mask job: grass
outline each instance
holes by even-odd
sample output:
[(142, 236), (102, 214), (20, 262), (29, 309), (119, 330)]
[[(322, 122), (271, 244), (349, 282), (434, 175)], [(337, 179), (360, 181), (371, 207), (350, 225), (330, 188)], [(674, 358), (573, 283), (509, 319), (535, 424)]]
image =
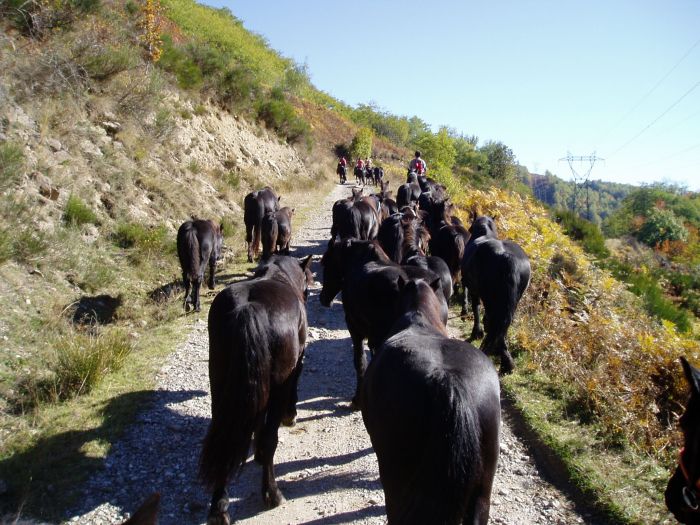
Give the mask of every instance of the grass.
[(520, 361), (514, 374), (501, 380), (504, 393), (523, 417), (529, 431), (533, 432), (540, 444), (552, 451), (560, 460), (570, 480), (581, 493), (587, 502), (604, 514), (610, 522), (621, 524), (645, 524), (672, 523), (663, 501), (663, 492), (669, 477), (669, 472), (648, 456), (630, 447), (611, 450), (607, 444), (596, 438), (597, 430), (571, 417), (570, 406), (552, 392), (550, 379), (545, 376), (527, 371), (524, 362)]
[(64, 208), (63, 219), (66, 224), (70, 226), (77, 226), (85, 224), (98, 224), (99, 222), (97, 216), (92, 209), (88, 206), (78, 197), (71, 194), (68, 199)]
[(0, 189), (5, 189), (18, 182), (24, 167), (24, 155), (20, 146), (10, 142), (0, 143)]

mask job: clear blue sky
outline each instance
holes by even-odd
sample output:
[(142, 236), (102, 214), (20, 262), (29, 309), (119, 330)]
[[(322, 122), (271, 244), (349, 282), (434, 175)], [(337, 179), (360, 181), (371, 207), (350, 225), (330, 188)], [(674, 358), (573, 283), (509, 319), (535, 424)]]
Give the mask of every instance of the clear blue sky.
[[(541, 174), (547, 169), (568, 180), (571, 174), (567, 163), (557, 161), (569, 151), (575, 156), (595, 153), (606, 161), (595, 165), (590, 178), (637, 184), (656, 181), (678, 182), (700, 191), (700, 0), (648, 1), (518, 1), (468, 2), (435, 0), (431, 2), (387, 0), (343, 2), (314, 0), (274, 1), (206, 0), (209, 5), (229, 7), (247, 28), (265, 37), (273, 48), (307, 66), (315, 86), (352, 105), (371, 101), (397, 115), (418, 115), (435, 129), (444, 124), (485, 140), (499, 140), (510, 146), (520, 163)], [(588, 164), (576, 164), (578, 172), (585, 172)]]

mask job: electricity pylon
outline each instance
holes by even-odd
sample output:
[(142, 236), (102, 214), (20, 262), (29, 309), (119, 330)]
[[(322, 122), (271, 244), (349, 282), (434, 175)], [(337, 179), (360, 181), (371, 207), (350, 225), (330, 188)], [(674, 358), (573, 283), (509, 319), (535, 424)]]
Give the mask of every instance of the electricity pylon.
[[(604, 161), (605, 159), (597, 156), (594, 151), (592, 155), (584, 156), (575, 156), (567, 151), (567, 156), (559, 159), (560, 162), (566, 160), (571, 170), (573, 179), (573, 190), (570, 207), (572, 212), (576, 213), (578, 192), (582, 183), (586, 187), (586, 197), (587, 219), (591, 222), (591, 217), (589, 191), (589, 180), (590, 174), (594, 166), (597, 161)], [(589, 165), (585, 173), (579, 173), (574, 166), (575, 162), (584, 163), (588, 161)]]

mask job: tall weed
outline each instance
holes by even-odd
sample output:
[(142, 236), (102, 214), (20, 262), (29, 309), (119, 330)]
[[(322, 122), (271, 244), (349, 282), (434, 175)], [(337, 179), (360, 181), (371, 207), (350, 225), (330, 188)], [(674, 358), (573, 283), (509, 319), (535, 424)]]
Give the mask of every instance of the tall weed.
[(21, 147), (11, 142), (0, 143), (0, 189), (5, 189), (18, 182), (24, 167), (24, 156)]

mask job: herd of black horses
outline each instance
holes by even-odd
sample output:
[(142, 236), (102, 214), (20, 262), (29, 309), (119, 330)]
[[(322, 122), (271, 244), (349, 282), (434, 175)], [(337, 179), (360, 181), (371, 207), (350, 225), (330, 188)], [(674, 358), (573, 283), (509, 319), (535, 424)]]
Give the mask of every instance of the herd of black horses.
[[(320, 303), (328, 308), (339, 293), (352, 343), (357, 384), (350, 406), (360, 410), (377, 457), (389, 524), (487, 524), (492, 485), (499, 455), (500, 391), (498, 374), (487, 353), (500, 357), (500, 373), (509, 373), (515, 365), (506, 345), (506, 334), (530, 278), (529, 258), (516, 243), (499, 239), (494, 219), (473, 213), (469, 229), (457, 218), (444, 186), (423, 175), (411, 171), (393, 198), (383, 177), (373, 181), (379, 191), (363, 196), (363, 188), (353, 188), (351, 196), (333, 203), (331, 237), (321, 261), (323, 276)], [(285, 500), (276, 483), (273, 462), (280, 424), (295, 424), (297, 392), (307, 334), (306, 298), (312, 281), (311, 255), (301, 261), (288, 255), (293, 209), (282, 207), (274, 189), (267, 187), (246, 195), (243, 208), (249, 262), (254, 260), (263, 246), (261, 261), (252, 277), (229, 285), (213, 299), (208, 318), (212, 418), (201, 452), (199, 478), (213, 494), (207, 524), (229, 524), (227, 485), (246, 462), (252, 442), (255, 461), (262, 465), (262, 495), (267, 507), (279, 506)], [(700, 372), (683, 360), (683, 368), (691, 388), (690, 402), (680, 424), (686, 441), (677, 469), (668, 485), (665, 502), (681, 523), (700, 523), (700, 426)], [(177, 243), (185, 287), (184, 309), (200, 310), (199, 290), (209, 265), (208, 287), (213, 288), (215, 267), (222, 248), (223, 228), (208, 219), (185, 222), (178, 231)], [(470, 303), (475, 322), (468, 341), (449, 338), (447, 331), (448, 303), (459, 283), (463, 291), (462, 314)], [(368, 366), (363, 344), (365, 340), (372, 356)], [(482, 338), (480, 350), (469, 342)], [(483, 327), (479, 311), (483, 304)]]

